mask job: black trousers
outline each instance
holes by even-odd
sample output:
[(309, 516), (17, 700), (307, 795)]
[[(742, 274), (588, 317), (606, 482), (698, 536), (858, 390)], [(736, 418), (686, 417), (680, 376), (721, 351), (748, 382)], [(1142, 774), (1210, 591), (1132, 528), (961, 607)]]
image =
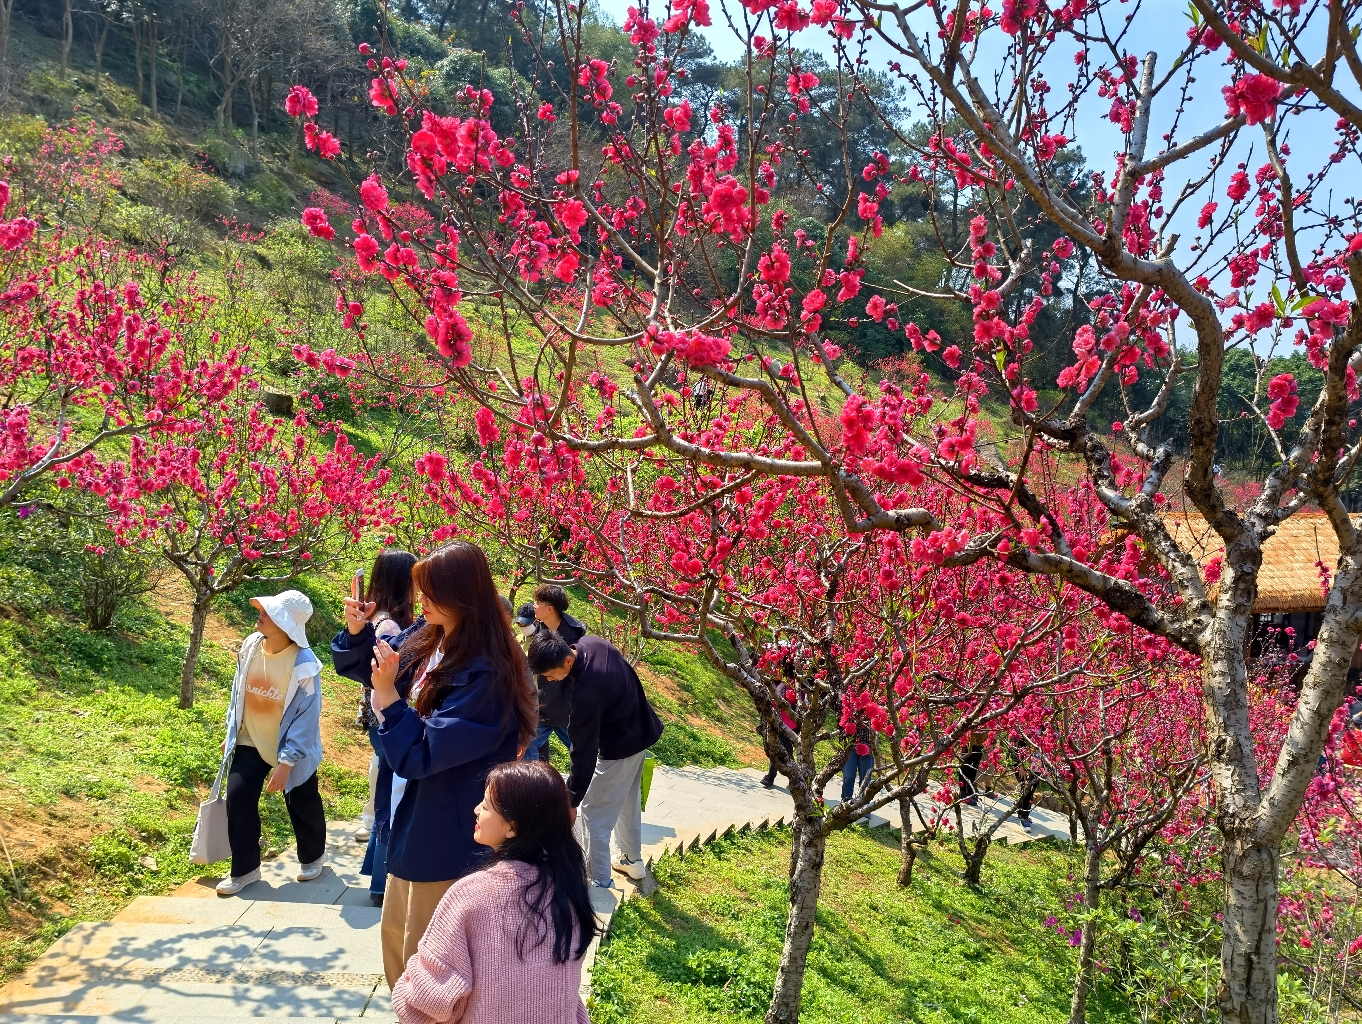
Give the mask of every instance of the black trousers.
[[(227, 782), (228, 836), (232, 853), (231, 876), (238, 877), (258, 868), (261, 862), (260, 851), (261, 825), (259, 802), (266, 780), (273, 769), (253, 746), (239, 746), (235, 748)], [(319, 791), (316, 772), (283, 795), (296, 839), (300, 863), (309, 863), (321, 857), (325, 851), (326, 833), (325, 813)]]
[[(781, 746), (787, 754), (791, 754), (793, 750), (793, 745), (791, 740), (782, 731), (776, 733), (776, 738)], [(768, 772), (765, 779), (773, 783), (778, 772), (778, 768), (775, 760), (768, 755)]]
[(972, 746), (962, 759), (958, 772), (962, 800), (967, 800), (975, 797), (977, 791), (976, 786), (978, 773), (984, 752), (982, 746)]

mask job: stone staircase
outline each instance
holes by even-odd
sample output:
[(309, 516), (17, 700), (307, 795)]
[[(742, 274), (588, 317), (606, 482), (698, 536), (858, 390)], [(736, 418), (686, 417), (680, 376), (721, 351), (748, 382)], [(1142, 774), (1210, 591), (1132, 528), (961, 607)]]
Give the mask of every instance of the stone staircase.
[[(293, 880), (298, 866), (292, 851), (262, 865), (262, 879), (231, 899), (216, 896), (213, 877), (192, 881), (166, 897), (139, 897), (109, 922), (79, 923), (19, 977), (0, 990), (0, 1024), (220, 1024), (258, 1016), (282, 1024), (337, 1024), (358, 1019), (390, 1022), (395, 1019), (382, 970), (379, 933), (380, 909), (370, 904), (366, 879), (359, 874), (364, 845), (355, 841), (357, 822), (329, 824), (328, 868), (320, 878), (303, 884)], [(790, 796), (783, 788), (763, 789), (759, 770), (657, 768), (643, 823), (644, 858), (651, 864), (665, 855), (682, 855), (728, 831), (778, 826), (791, 816)], [(1049, 835), (1068, 840), (1067, 822), (1060, 816), (1037, 808), (1031, 835), (1009, 820), (995, 836), (1014, 844)], [(617, 890), (593, 890), (593, 904), (605, 928), (622, 901), (652, 886), (651, 876), (636, 885), (616, 875)], [(970, 828), (985, 826), (989, 816), (1006, 812), (1006, 800), (984, 801), (966, 817)], [(870, 818), (870, 827), (899, 826), (895, 805)], [(589, 970), (597, 949), (594, 944), (587, 956), (583, 995), (589, 994)]]

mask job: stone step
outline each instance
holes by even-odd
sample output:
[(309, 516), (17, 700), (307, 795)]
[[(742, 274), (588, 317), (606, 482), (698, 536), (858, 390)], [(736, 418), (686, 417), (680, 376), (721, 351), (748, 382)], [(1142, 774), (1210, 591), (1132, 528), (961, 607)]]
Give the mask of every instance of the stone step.
[(324, 1019), (358, 1018), (369, 1012), (391, 1013), (382, 973), (378, 908), (227, 899), (141, 897), (110, 922), (78, 924), (18, 978), (0, 990), (0, 1014), (117, 1017), (144, 1021), (215, 1017), (254, 1017)]
[[(291, 847), (278, 856), (265, 861), (260, 866), (261, 880), (245, 887), (236, 897), (243, 900), (328, 904), (338, 903), (357, 906), (371, 906), (367, 890), (369, 877), (360, 875), (366, 845), (354, 839), (360, 824), (356, 821), (327, 822), (327, 865), (321, 876), (309, 882), (298, 882), (296, 878), (299, 867), (295, 848)], [(185, 897), (218, 898), (214, 888), (218, 879), (205, 877), (185, 883), (173, 895)]]

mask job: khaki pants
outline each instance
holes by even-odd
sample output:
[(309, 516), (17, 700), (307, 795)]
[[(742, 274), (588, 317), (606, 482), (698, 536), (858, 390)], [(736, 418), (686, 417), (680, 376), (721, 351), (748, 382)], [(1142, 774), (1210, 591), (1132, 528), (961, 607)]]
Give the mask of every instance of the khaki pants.
[(392, 989), (404, 970), (407, 962), (417, 951), (417, 947), (441, 899), (454, 880), (431, 882), (411, 882), (388, 874), (381, 920), (381, 939), (384, 969), (389, 988)]

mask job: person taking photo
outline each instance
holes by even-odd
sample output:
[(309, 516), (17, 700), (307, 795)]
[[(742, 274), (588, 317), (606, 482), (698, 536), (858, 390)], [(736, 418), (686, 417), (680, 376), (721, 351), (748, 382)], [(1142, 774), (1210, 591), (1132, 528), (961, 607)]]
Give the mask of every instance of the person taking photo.
[(524, 658), (500, 603), (484, 552), (475, 545), (456, 541), (431, 552), (412, 567), (423, 618), (388, 641), (377, 638), (369, 617), (375, 609), (368, 602), (345, 598), (346, 627), (331, 643), (336, 670), (354, 678), (367, 668), (383, 761), (374, 803), (378, 822), (387, 822), (387, 886), (380, 929), (385, 973), (390, 986), (395, 985), (445, 891), (459, 878), (479, 866), (486, 853), (473, 840), (473, 809), (481, 800), (487, 774), (496, 764), (515, 759), (533, 736), (537, 724), (536, 701), (528, 681)]
[[(377, 639), (390, 640), (413, 625), (415, 597), (412, 570), (417, 560), (412, 553), (399, 549), (386, 549), (374, 559), (363, 594), (352, 593), (352, 597), (361, 598), (366, 606), (374, 608), (367, 619), (373, 626)], [(387, 835), (386, 822), (381, 828), (376, 819), (375, 802), (379, 776), (383, 764), (378, 737), (379, 722), (371, 706), (371, 689), (367, 686), (368, 666), (364, 666), (364, 672), (346, 676), (363, 683), (356, 722), (366, 730), (373, 751), (369, 776), (369, 797), (361, 818), (369, 834), (356, 836), (367, 843), (361, 873), (370, 877), (370, 900), (377, 905), (382, 905), (385, 891)]]

